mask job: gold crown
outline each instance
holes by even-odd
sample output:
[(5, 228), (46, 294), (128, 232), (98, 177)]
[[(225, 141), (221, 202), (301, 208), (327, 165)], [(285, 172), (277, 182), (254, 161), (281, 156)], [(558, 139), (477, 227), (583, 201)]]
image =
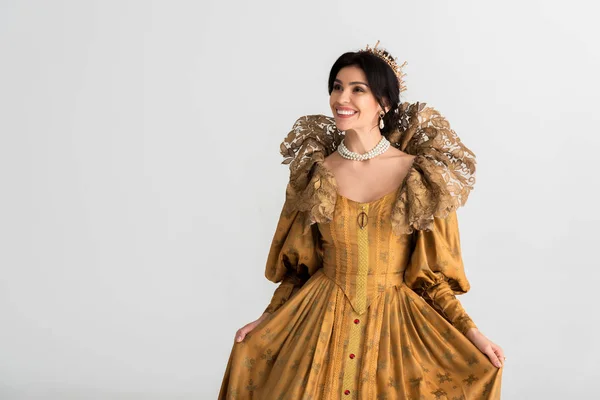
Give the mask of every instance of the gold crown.
[(391, 56), (386, 50), (377, 48), (380, 42), (379, 39), (373, 48), (369, 48), (369, 45), (367, 44), (365, 49), (361, 49), (360, 51), (368, 52), (373, 54), (380, 58), (387, 63), (394, 72), (397, 77), (399, 84), (400, 88), (400, 92), (406, 91), (406, 88), (403, 77), (406, 75), (401, 69), (407, 64), (406, 60), (402, 65), (398, 65), (396, 59)]

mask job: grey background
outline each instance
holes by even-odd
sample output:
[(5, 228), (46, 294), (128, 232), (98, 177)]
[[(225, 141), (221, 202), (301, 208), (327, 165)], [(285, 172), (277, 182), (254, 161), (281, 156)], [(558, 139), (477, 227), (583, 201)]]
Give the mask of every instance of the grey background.
[(600, 376), (597, 301), (598, 274), (598, 73), (600, 62), (595, 4), (582, 1), (475, 1), (295, 2), (261, 1), (0, 1), (0, 399), (215, 399), (237, 329), (261, 315), (276, 286), (264, 278), (264, 263), (283, 200), (289, 170), (280, 164), (279, 144), (299, 115), (329, 112), (326, 85), (328, 71), (338, 55), (378, 41), (401, 61), (408, 60), (405, 100), (426, 102), (445, 115), (466, 145), (478, 155), (477, 183), (466, 207), (458, 211), (466, 270), (473, 289), (460, 299), (485, 335), (503, 347), (507, 356), (503, 385), (503, 399), (592, 399)]

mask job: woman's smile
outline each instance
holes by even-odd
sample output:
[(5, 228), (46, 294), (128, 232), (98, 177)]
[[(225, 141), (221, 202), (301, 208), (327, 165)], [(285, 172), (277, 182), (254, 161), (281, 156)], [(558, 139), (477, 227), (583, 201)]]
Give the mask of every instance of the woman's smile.
[(357, 114), (358, 113), (357, 111), (350, 108), (344, 107), (337, 107), (336, 110), (336, 115), (340, 118), (350, 118)]

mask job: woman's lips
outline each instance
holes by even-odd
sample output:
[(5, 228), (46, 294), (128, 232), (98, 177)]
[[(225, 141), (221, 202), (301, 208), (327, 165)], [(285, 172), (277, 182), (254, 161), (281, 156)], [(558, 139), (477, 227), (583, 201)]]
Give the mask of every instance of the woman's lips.
[(347, 114), (341, 114), (336, 111), (336, 115), (340, 118), (345, 118), (343, 119), (354, 117), (357, 113), (358, 112), (353, 112), (355, 113), (349, 115)]

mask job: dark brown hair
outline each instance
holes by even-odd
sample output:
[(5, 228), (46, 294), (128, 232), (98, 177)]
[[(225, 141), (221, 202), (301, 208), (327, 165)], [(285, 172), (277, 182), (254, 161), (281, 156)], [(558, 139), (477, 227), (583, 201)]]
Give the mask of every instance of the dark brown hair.
[(400, 95), (400, 84), (392, 68), (383, 60), (374, 54), (364, 51), (357, 52), (348, 52), (341, 55), (334, 63), (329, 74), (328, 85), (328, 91), (330, 96), (338, 73), (343, 68), (349, 66), (356, 66), (360, 68), (364, 71), (369, 85), (372, 92), (380, 106), (385, 110), (385, 98), (389, 103), (390, 109), (384, 116), (384, 127), (380, 132), (387, 137), (392, 132), (398, 129), (400, 125), (400, 115), (399, 111)]

